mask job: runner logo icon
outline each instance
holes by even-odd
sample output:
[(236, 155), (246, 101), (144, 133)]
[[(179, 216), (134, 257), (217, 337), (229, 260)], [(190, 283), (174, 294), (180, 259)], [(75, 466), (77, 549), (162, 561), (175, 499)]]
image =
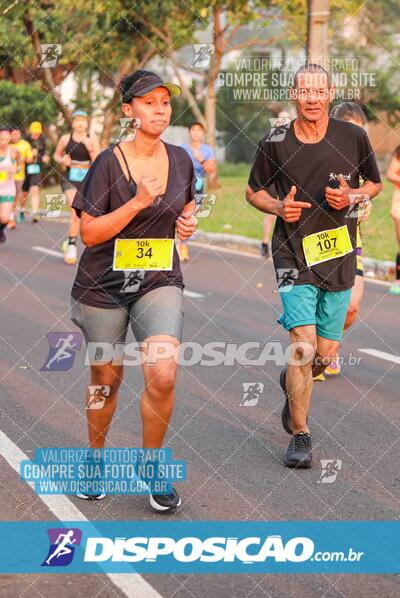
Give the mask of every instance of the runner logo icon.
[(51, 528), (47, 530), (50, 542), (48, 553), (41, 566), (47, 566), (51, 567), (58, 566), (68, 566), (72, 562), (76, 546), (80, 546), (82, 537), (82, 531), (78, 528)]
[(65, 371), (70, 369), (73, 364), (75, 356), (75, 352), (81, 350), (82, 340), (81, 332), (51, 332), (46, 335), (50, 346), (48, 355), (45, 363), (41, 370), (42, 371)]
[(320, 477), (317, 483), (331, 483), (335, 482), (338, 474), (342, 467), (342, 461), (338, 459), (320, 459), (322, 469)]
[(247, 407), (256, 406), (258, 403), (260, 396), (263, 392), (264, 388), (264, 383), (242, 383), (243, 395), (239, 406)]

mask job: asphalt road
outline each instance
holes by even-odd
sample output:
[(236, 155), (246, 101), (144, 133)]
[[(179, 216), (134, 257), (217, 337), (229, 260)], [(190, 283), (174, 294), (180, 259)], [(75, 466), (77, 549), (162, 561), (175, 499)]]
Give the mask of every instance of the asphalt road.
[[(280, 425), (282, 396), (278, 383), (280, 366), (270, 361), (264, 365), (182, 366), (179, 373), (176, 408), (166, 444), (174, 450), (174, 457), (188, 461), (188, 480), (179, 487), (183, 505), (173, 520), (375, 520), (398, 519), (400, 502), (399, 443), (400, 419), (399, 404), (400, 298), (388, 296), (386, 285), (367, 283), (360, 319), (347, 336), (342, 348), (343, 359), (356, 358), (356, 365), (344, 365), (341, 378), (315, 384), (310, 424), (313, 433), (314, 465), (313, 470), (287, 470), (281, 462), (289, 438)], [(83, 364), (84, 350), (78, 352), (72, 369), (65, 372), (41, 372), (48, 350), (46, 332), (76, 330), (68, 317), (69, 295), (75, 271), (57, 255), (66, 224), (42, 222), (37, 225), (24, 224), (8, 234), (8, 243), (0, 248), (1, 346), (0, 361), (1, 431), (29, 457), (37, 446), (83, 446), (86, 442), (86, 426), (83, 400), (88, 374)], [(184, 340), (203, 344), (214, 341), (239, 344), (260, 341), (287, 342), (287, 336), (275, 321), (280, 313), (279, 298), (274, 289), (272, 265), (261, 258), (192, 246), (192, 260), (183, 267), (186, 286)], [(164, 598), (216, 596), (221, 598), (260, 596), (280, 597), (399, 596), (398, 576), (341, 575), (146, 575), (144, 580)], [(3, 576), (6, 596), (70, 596), (127, 596), (108, 576), (63, 575), (61, 585), (54, 575)], [(19, 477), (7, 459), (0, 459), (2, 483), (1, 520), (55, 520), (55, 516)], [(128, 367), (109, 437), (109, 446), (140, 446), (139, 396), (144, 384), (138, 367)], [(73, 504), (89, 520), (158, 520), (144, 497), (116, 496), (94, 504), (70, 497)], [(340, 459), (343, 465), (334, 484), (320, 484), (321, 459)], [(244, 382), (264, 385), (256, 406), (241, 406)], [(361, 350), (379, 351), (379, 357)]]

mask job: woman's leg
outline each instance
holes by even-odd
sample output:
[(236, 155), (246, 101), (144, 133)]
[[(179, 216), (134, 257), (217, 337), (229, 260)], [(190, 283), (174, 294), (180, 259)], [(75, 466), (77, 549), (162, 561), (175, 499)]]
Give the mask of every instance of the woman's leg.
[[(104, 448), (106, 438), (117, 404), (117, 396), (119, 388), (123, 379), (123, 365), (117, 366), (110, 364), (105, 365), (91, 366), (91, 385), (98, 386), (109, 386), (109, 394), (105, 399), (104, 406), (100, 409), (94, 409), (86, 408), (90, 448)], [(89, 405), (89, 388), (86, 394), (86, 407)]]
[[(179, 343), (179, 339), (166, 335), (159, 335), (146, 338), (142, 366), (145, 383), (145, 387), (141, 399), (141, 413), (143, 428), (143, 448), (158, 448), (162, 447), (164, 439), (173, 410), (175, 399), (175, 389), (177, 369), (177, 358)], [(149, 362), (145, 363), (148, 357)]]
[(13, 206), (13, 201), (0, 201), (0, 243), (4, 243), (6, 241), (5, 230), (9, 221)]
[(76, 194), (77, 190), (76, 188), (70, 188), (65, 191), (67, 199), (68, 205), (70, 208), (70, 223), (68, 235), (71, 240), (77, 237), (79, 233), (80, 220), (76, 214), (75, 210), (71, 207)]
[[(101, 409), (89, 409), (89, 388), (86, 393), (86, 408), (90, 446), (95, 449), (104, 447), (107, 434), (117, 403), (117, 394), (123, 378), (123, 349), (125, 341), (129, 316), (128, 311), (124, 308), (107, 309), (94, 307), (83, 304), (71, 299), (71, 319), (83, 332), (87, 345), (87, 352), (91, 365), (91, 379), (90, 384), (94, 386), (109, 386), (109, 395), (105, 397), (104, 404)], [(113, 356), (107, 355), (107, 359), (101, 362), (96, 359), (96, 348), (99, 343), (107, 343), (113, 346)]]
[(161, 448), (174, 405), (175, 395), (175, 385), (177, 369), (177, 355), (183, 328), (183, 294), (181, 289), (174, 286), (165, 286), (151, 290), (130, 306), (130, 322), (133, 333), (137, 341), (143, 343), (142, 365), (145, 382), (145, 387), (141, 402), (141, 413), (143, 425), (143, 448)]

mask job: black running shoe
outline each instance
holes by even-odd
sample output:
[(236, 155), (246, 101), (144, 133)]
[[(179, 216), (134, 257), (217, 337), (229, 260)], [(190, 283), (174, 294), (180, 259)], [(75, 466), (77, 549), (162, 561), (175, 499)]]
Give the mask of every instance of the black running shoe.
[(284, 458), (284, 462), (287, 467), (294, 468), (311, 468), (312, 464), (312, 450), (311, 437), (309, 433), (301, 432), (300, 433), (293, 435), (290, 442)]
[(78, 491), (76, 494), (77, 497), (86, 500), (95, 501), (104, 499), (106, 496), (105, 492), (98, 494), (86, 494), (82, 492)]
[[(280, 374), (280, 385), (284, 393), (285, 397), (285, 403), (281, 413), (281, 418), (282, 424), (286, 432), (290, 435), (292, 435), (292, 423), (290, 411), (289, 406), (289, 397), (287, 393), (286, 386), (286, 369), (283, 369)], [(308, 422), (308, 414), (307, 416), (307, 424)]]
[(0, 231), (0, 243), (5, 243), (6, 241), (6, 234), (5, 229), (4, 229)]
[(181, 505), (181, 499), (176, 490), (173, 487), (170, 494), (150, 494), (150, 504), (152, 508), (158, 511), (164, 512), (171, 511), (175, 509)]
[(105, 498), (107, 494), (103, 491), (98, 493), (89, 493), (84, 490), (96, 483), (98, 486), (101, 481), (104, 481), (104, 461), (102, 458), (98, 459), (94, 459), (90, 454), (85, 460), (85, 477), (81, 480), (80, 487), (76, 493), (76, 496), (81, 499), (93, 501), (101, 500)]

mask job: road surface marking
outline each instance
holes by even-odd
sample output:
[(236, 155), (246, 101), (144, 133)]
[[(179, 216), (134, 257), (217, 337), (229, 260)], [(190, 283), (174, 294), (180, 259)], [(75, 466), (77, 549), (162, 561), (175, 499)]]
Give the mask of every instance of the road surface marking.
[(54, 256), (63, 258), (64, 256), (64, 254), (62, 252), (54, 250), (39, 246), (33, 246), (32, 248), (36, 251), (38, 251), (42, 253)]
[[(122, 574), (104, 573), (121, 592), (129, 598), (161, 598), (161, 596), (142, 576), (136, 573)], [(47, 507), (60, 521), (89, 521), (66, 495), (38, 495), (39, 497)], [(20, 463), (24, 460), (29, 460), (28, 456), (0, 430), (0, 453), (13, 469), (20, 475)], [(93, 523), (93, 533), (99, 535), (95, 527), (94, 521), (89, 523)], [(33, 483), (28, 484), (33, 487)]]
[(359, 349), (359, 351), (387, 361), (395, 363), (400, 364), (400, 356), (393, 355), (389, 353), (373, 349)]
[(192, 298), (203, 298), (204, 296), (204, 295), (191, 291), (185, 289), (184, 291), (184, 295), (189, 297)]
[[(189, 241), (189, 245), (191, 245), (195, 247), (208, 249), (214, 251), (224, 252), (229, 254), (258, 259), (264, 259), (268, 262), (271, 261), (257, 254), (244, 251), (236, 250), (215, 245), (204, 243), (199, 242)], [(372, 277), (364, 276), (364, 280), (367, 282), (387, 287), (390, 287), (392, 283), (378, 279)]]
[[(32, 249), (39, 252), (52, 256), (64, 258), (64, 256), (62, 252), (54, 250), (39, 246), (33, 246)], [(184, 290), (184, 295), (188, 296), (188, 297), (197, 299), (202, 297), (203, 299), (204, 295), (188, 290)]]

